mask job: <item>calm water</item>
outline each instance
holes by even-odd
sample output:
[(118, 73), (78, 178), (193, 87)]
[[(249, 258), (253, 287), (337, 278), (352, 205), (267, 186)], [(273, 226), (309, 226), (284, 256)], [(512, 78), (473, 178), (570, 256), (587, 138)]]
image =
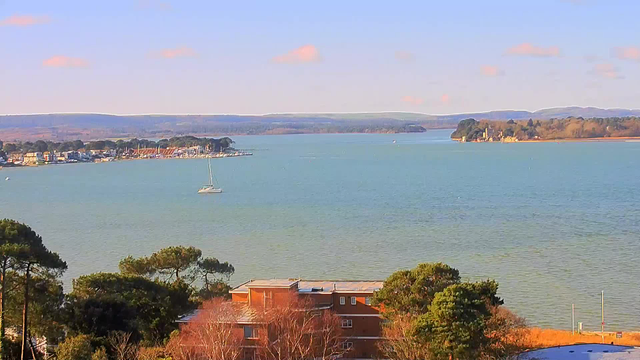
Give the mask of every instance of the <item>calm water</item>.
[(431, 131), (424, 134), (382, 135), (309, 135), (236, 137), (237, 147), (254, 151), (254, 157), (216, 159), (211, 163), (225, 193), (218, 195), (199, 195), (195, 192), (207, 179), (206, 160), (147, 160), (0, 170), (0, 175), (13, 180), (0, 182), (0, 216), (25, 221), (41, 234), (49, 248), (60, 253), (70, 266), (64, 280), (69, 288), (71, 278), (92, 272), (117, 270), (117, 261), (128, 255), (147, 255), (165, 246), (182, 244), (200, 247), (206, 255), (232, 262), (238, 270), (232, 280), (235, 284), (250, 278), (291, 277), (342, 279), (383, 279), (395, 270), (414, 267), (418, 262), (443, 261), (461, 270), (466, 279), (497, 278), (507, 305), (536, 325), (569, 328), (571, 303), (576, 303), (577, 321), (584, 321), (586, 329), (600, 329), (600, 291), (605, 290), (607, 328), (619, 330), (640, 329), (640, 265), (640, 143), (595, 143), (461, 144), (448, 141), (449, 131)]

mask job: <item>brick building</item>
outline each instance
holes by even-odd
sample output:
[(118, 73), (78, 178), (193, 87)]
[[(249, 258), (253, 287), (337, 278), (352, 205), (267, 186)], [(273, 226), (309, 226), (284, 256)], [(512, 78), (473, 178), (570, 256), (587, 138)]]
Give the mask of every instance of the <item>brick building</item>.
[[(236, 304), (243, 304), (247, 315), (238, 325), (242, 329), (247, 349), (245, 353), (245, 359), (250, 359), (252, 353), (248, 350), (256, 344), (256, 338), (260, 336), (259, 324), (254, 323), (251, 313), (257, 308), (267, 308), (285, 300), (292, 293), (302, 297), (308, 297), (318, 310), (332, 310), (340, 317), (344, 335), (344, 341), (343, 345), (346, 352), (343, 358), (358, 358), (365, 359), (377, 357), (377, 343), (381, 335), (381, 316), (378, 308), (371, 305), (374, 292), (382, 288), (383, 281), (341, 281), (319, 280), (275, 279), (269, 280), (251, 280), (240, 285), (231, 290), (232, 302)], [(180, 319), (186, 323), (197, 314)]]

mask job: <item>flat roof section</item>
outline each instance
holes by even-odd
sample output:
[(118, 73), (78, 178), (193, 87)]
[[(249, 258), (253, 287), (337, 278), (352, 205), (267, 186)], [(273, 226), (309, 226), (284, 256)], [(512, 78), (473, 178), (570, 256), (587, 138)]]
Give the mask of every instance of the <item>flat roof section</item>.
[(350, 292), (355, 293), (372, 293), (382, 288), (383, 281), (357, 280), (349, 281), (351, 280), (338, 280), (334, 281), (330, 280), (301, 280), (299, 284), (299, 292), (326, 292), (330, 293), (337, 292), (337, 293), (342, 292), (346, 293)]
[(247, 293), (250, 288), (289, 288), (297, 283), (299, 293), (322, 293), (326, 294), (335, 293), (372, 293), (382, 288), (383, 281), (379, 280), (305, 280), (283, 279), (269, 279), (265, 280), (251, 280), (240, 285), (229, 292), (234, 293)]
[(249, 288), (253, 287), (260, 288), (264, 287), (281, 288), (290, 288), (300, 281), (299, 280), (289, 279), (269, 279), (265, 280), (252, 280), (244, 285)]

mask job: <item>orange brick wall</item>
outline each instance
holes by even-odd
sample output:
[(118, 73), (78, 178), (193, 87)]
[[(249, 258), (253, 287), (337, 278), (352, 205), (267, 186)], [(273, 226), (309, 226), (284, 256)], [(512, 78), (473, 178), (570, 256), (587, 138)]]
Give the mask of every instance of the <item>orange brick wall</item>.
[[(314, 294), (315, 293), (304, 294), (297, 293), (302, 296), (308, 296), (317, 305), (324, 305), (333, 304), (332, 309), (343, 319), (352, 319), (352, 328), (343, 329), (346, 342), (352, 342), (354, 347), (343, 357), (348, 358), (374, 358), (378, 355), (377, 339), (358, 339), (358, 337), (381, 337), (381, 319), (378, 315), (379, 309), (370, 305), (365, 304), (365, 297), (372, 297), (372, 294), (352, 293)], [(270, 294), (273, 304), (277, 304), (290, 296), (291, 291), (297, 292), (297, 288), (290, 289), (276, 288), (249, 288), (250, 294), (232, 294), (232, 301), (250, 302), (250, 306), (260, 307), (264, 305), (264, 299), (265, 293)], [(254, 341), (245, 339), (245, 344), (249, 346), (255, 345)], [(345, 305), (340, 305), (340, 297), (345, 297)], [(351, 305), (351, 297), (356, 297), (356, 305)], [(239, 331), (243, 331), (243, 327), (239, 326)]]
[(353, 339), (348, 341), (353, 343), (353, 348), (342, 357), (347, 358), (379, 358), (379, 351), (377, 345), (376, 340), (365, 340)]
[(247, 302), (248, 300), (248, 293), (233, 293), (232, 296), (232, 301), (235, 302)]
[[(348, 314), (379, 314), (379, 309), (370, 305), (365, 305), (365, 297), (371, 297), (372, 299), (372, 294), (358, 294), (338, 293), (334, 293), (333, 296), (333, 302), (335, 311), (339, 313)], [(340, 305), (340, 297), (345, 297), (345, 305)], [(352, 296), (356, 298), (356, 305), (351, 305), (351, 300)]]
[(290, 295), (293, 290), (288, 289), (276, 288), (251, 288), (249, 297), (250, 305), (251, 306), (261, 307), (265, 305), (265, 294), (267, 294), (267, 300), (271, 297), (271, 304), (266, 305), (273, 305), (280, 304), (286, 301)]

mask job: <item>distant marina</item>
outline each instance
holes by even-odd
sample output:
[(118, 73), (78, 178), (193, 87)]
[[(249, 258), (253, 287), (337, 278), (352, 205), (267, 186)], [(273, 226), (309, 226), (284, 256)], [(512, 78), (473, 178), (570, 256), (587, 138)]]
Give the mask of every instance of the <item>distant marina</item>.
[(175, 149), (136, 149), (132, 154), (118, 155), (113, 151), (101, 151), (93, 150), (84, 152), (80, 151), (70, 151), (62, 153), (34, 152), (13, 156), (7, 161), (1, 164), (0, 169), (4, 166), (8, 167), (33, 166), (80, 163), (95, 162), (93, 163), (109, 162), (119, 160), (163, 159), (182, 159), (205, 158), (222, 158), (248, 156), (254, 155), (253, 153), (239, 150), (214, 153), (194, 150), (190, 148), (177, 148)]
[[(149, 140), (132, 140), (125, 142), (121, 140), (117, 142), (109, 141), (96, 141), (85, 144), (80, 141), (61, 143), (44, 142), (9, 144), (0, 155), (0, 170), (3, 166), (8, 167), (36, 166), (60, 164), (112, 162), (118, 160), (163, 159), (224, 158), (232, 157), (249, 156), (254, 155), (250, 152), (236, 149), (229, 146), (234, 143), (230, 138), (217, 139), (186, 137), (182, 138), (163, 139), (157, 142)], [(43, 143), (45, 148), (58, 148), (58, 150), (40, 151), (29, 151), (24, 149), (31, 149), (35, 147), (43, 147)], [(188, 142), (189, 146), (171, 146), (172, 140), (174, 144)], [(221, 140), (225, 140), (225, 146), (221, 145)], [(135, 147), (126, 146), (133, 144), (139, 146)], [(199, 142), (204, 144), (192, 145)], [(147, 146), (151, 144), (158, 146)], [(72, 146), (76, 148), (67, 149)]]

